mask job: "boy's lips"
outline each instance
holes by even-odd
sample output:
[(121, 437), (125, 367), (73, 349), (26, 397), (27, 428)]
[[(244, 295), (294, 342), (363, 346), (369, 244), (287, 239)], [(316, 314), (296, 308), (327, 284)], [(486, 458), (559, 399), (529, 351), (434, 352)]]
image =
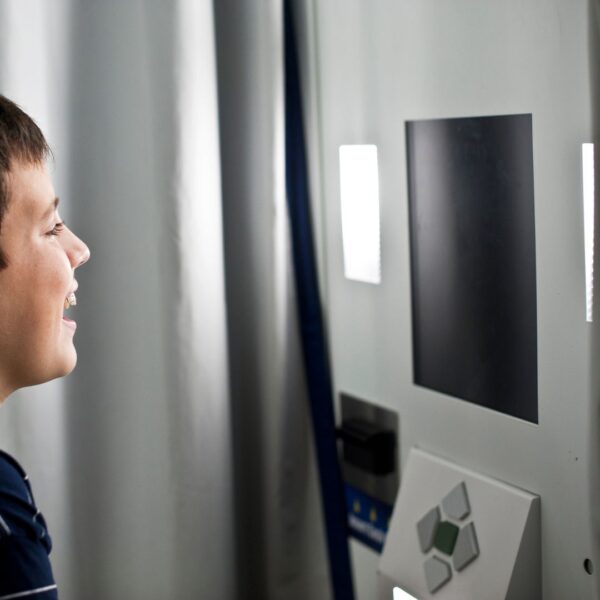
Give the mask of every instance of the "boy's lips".
[(63, 323), (68, 327), (74, 330), (76, 329), (77, 325), (77, 323), (73, 320), (67, 317), (63, 316), (62, 319)]

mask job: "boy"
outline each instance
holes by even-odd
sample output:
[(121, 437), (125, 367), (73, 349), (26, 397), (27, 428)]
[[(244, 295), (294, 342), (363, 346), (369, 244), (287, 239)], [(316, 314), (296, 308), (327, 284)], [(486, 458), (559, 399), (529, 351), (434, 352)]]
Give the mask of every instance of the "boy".
[[(71, 373), (77, 360), (73, 339), (77, 324), (63, 314), (65, 310), (76, 303), (74, 270), (90, 258), (89, 248), (59, 219), (58, 202), (45, 163), (50, 151), (44, 136), (32, 119), (10, 100), (0, 94), (0, 404), (16, 389), (45, 382)], [(0, 450), (0, 600), (24, 598), (35, 600), (57, 600), (58, 594), (49, 559), (51, 543), (44, 519), (35, 504), (28, 479), (24, 471), (12, 457)]]

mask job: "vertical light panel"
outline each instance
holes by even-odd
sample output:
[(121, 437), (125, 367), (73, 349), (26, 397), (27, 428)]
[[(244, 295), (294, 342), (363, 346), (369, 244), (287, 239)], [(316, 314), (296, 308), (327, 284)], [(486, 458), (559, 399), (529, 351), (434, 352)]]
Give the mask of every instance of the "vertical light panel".
[(593, 312), (594, 258), (594, 205), (595, 183), (594, 160), (594, 143), (583, 143), (582, 149), (583, 189), (584, 219), (585, 268), (586, 280), (586, 320), (591, 323), (593, 319)]
[(376, 145), (343, 145), (339, 147), (341, 204), (344, 265), (344, 273), (348, 279), (375, 284), (381, 283), (380, 238), (379, 185), (377, 150)]
[(399, 588), (395, 587), (393, 590), (393, 600), (418, 600), (418, 599)]

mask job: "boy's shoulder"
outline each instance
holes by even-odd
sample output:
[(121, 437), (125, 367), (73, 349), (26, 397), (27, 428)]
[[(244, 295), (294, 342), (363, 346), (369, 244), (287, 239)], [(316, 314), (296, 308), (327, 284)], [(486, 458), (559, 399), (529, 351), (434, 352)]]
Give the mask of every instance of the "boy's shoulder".
[(28, 477), (26, 473), (19, 463), (10, 455), (4, 451), (0, 449), (0, 506), (2, 503), (2, 495), (7, 494), (16, 495), (28, 502), (32, 501), (30, 493), (27, 485)]
[(4, 537), (15, 535), (24, 535), (31, 538), (40, 540), (49, 553), (51, 549), (51, 539), (48, 533), (45, 519), (36, 506), (28, 476), (19, 463), (9, 454), (0, 449), (0, 541)]

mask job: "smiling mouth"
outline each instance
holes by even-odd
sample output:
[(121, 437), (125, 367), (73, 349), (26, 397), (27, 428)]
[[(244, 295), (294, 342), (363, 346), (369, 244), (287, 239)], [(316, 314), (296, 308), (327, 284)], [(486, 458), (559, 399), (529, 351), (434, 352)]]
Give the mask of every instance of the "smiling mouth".
[[(77, 306), (77, 299), (75, 293), (78, 286), (76, 281), (73, 289), (65, 299), (64, 302), (64, 310), (68, 309), (72, 306)], [(77, 326), (76, 322), (63, 314), (62, 319), (63, 323), (71, 329), (75, 330)]]

